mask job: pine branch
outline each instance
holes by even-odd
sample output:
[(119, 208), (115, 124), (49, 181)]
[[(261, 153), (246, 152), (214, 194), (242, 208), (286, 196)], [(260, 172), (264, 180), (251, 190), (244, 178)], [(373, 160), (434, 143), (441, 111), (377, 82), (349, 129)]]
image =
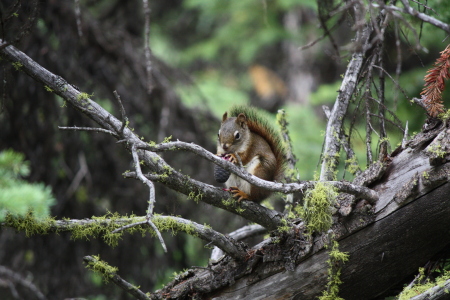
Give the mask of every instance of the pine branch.
[(440, 114), (444, 112), (444, 108), (442, 98), (442, 94), (445, 88), (445, 80), (450, 77), (449, 71), (450, 65), (450, 44), (441, 53), (440, 57), (436, 61), (434, 65), (427, 73), (424, 79), (425, 83), (423, 91), (421, 92), (422, 98), (423, 103), (426, 109), (428, 114), (432, 117), (436, 117)]

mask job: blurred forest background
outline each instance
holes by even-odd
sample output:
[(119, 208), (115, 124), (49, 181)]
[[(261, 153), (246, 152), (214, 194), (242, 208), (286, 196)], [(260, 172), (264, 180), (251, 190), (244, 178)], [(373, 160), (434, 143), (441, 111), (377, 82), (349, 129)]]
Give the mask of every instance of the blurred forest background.
[[(299, 173), (302, 180), (311, 180), (318, 169), (326, 119), (321, 106), (334, 104), (342, 77), (351, 54), (348, 47), (354, 34), (345, 18), (332, 18), (326, 23), (332, 35), (324, 38), (324, 12), (341, 1), (277, 0), (250, 1), (246, 0), (211, 1), (194, 0), (150, 1), (150, 40), (152, 75), (149, 81), (146, 71), (143, 1), (95, 0), (40, 0), (36, 10), (34, 1), (2, 0), (0, 4), (2, 23), (1, 38), (9, 41), (48, 70), (63, 77), (116, 116), (120, 114), (112, 93), (116, 89), (123, 100), (132, 128), (147, 140), (159, 142), (168, 137), (198, 144), (213, 152), (222, 114), (233, 104), (250, 104), (267, 110), (273, 120), (278, 109), (286, 109)], [(122, 173), (131, 168), (131, 156), (109, 136), (97, 133), (59, 131), (58, 126), (92, 126), (93, 122), (74, 109), (65, 105), (64, 101), (3, 60), (0, 64), (0, 151), (10, 149), (25, 155), (30, 171), (25, 180), (35, 183), (40, 182), (51, 188), (55, 201), (50, 213), (57, 218), (87, 218), (111, 212), (143, 215), (147, 207), (147, 188), (139, 182), (123, 178)], [(158, 241), (148, 237), (127, 235), (113, 250), (100, 240), (74, 241), (67, 234), (27, 237), (4, 227), (0, 232), (0, 264), (28, 278), (51, 299), (82, 297), (90, 299), (121, 299), (130, 297), (113, 285), (105, 286), (99, 277), (83, 267), (82, 256), (97, 255), (118, 268), (123, 278), (147, 291), (157, 290), (177, 272), (189, 266), (206, 266), (210, 252), (203, 242), (187, 235), (164, 236), (169, 251), (165, 255)], [(414, 28), (400, 25), (388, 29), (390, 41), (385, 49), (385, 69), (393, 76), (386, 81), (387, 107), (397, 115), (389, 124), (391, 151), (401, 140), (406, 120), (411, 134), (420, 131), (426, 114), (410, 102), (412, 97), (419, 97), (426, 71), (449, 42), (443, 32), (428, 24), (413, 21)], [(181, 215), (198, 223), (205, 223), (226, 233), (246, 224), (245, 220), (202, 203), (197, 203), (158, 184), (155, 212), (170, 215)], [(164, 153), (167, 162), (198, 180), (213, 184), (213, 165), (187, 152)], [(365, 124), (358, 119), (360, 102), (356, 96), (350, 110), (354, 112), (346, 127), (353, 127), (353, 145), (364, 168), (366, 163), (365, 142), (357, 133), (365, 133)], [(433, 8), (425, 13), (438, 15), (443, 22), (450, 23), (450, 4), (445, 0), (428, 2)], [(0, 298), (14, 299), (14, 290), (0, 279)], [(342, 170), (338, 178), (351, 179), (351, 175)], [(373, 150), (377, 152), (377, 135), (373, 133)], [(34, 296), (17, 285), (21, 295)], [(416, 10), (425, 11), (424, 5), (415, 4)], [(28, 34), (21, 36), (24, 26)], [(403, 42), (394, 44), (397, 37)]]

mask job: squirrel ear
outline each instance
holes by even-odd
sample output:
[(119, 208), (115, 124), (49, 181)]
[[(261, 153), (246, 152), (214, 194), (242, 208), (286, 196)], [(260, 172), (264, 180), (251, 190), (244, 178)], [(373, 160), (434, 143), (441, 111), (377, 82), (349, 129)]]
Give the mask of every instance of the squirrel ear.
[(228, 117), (227, 116), (227, 112), (225, 112), (223, 116), (222, 121), (223, 123)]
[(240, 126), (244, 128), (245, 125), (247, 121), (247, 116), (246, 118), (245, 114), (241, 113), (237, 116), (236, 121)]

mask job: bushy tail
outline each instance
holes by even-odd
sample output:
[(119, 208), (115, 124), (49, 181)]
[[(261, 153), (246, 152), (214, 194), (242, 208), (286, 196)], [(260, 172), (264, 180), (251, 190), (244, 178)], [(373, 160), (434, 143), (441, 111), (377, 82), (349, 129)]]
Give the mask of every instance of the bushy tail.
[(244, 105), (236, 105), (231, 108), (229, 112), (231, 117), (237, 117), (240, 113), (244, 113), (248, 120), (248, 124), (250, 131), (254, 132), (262, 137), (269, 143), (270, 147), (276, 158), (277, 166), (275, 177), (275, 180), (281, 180), (283, 176), (286, 163), (286, 159), (285, 148), (281, 138), (278, 132), (273, 128), (268, 121), (263, 115), (264, 114), (256, 109), (256, 108)]

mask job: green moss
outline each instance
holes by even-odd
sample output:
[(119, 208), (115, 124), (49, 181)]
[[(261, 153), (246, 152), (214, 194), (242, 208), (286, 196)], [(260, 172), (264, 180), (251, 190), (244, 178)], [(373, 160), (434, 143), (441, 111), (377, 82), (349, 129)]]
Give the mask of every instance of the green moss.
[(189, 193), (188, 198), (190, 200), (194, 200), (198, 205), (199, 201), (201, 201), (203, 197), (203, 193), (199, 192), (197, 193), (192, 191), (192, 192)]
[(360, 169), (358, 163), (356, 155), (355, 157), (354, 155), (351, 159), (345, 160), (345, 163), (347, 167), (347, 170), (350, 174), (355, 175)]
[(405, 287), (396, 299), (399, 300), (406, 300), (423, 293), (435, 286), (444, 286), (445, 282), (450, 279), (450, 271), (445, 271), (443, 275), (438, 277), (433, 281), (429, 279), (425, 279), (424, 268), (419, 268), (419, 277), (417, 282), (423, 282), (423, 283)]
[(49, 86), (45, 85), (44, 87), (46, 91), (51, 92), (53, 92), (53, 88), (52, 90)]
[(83, 92), (81, 94), (80, 92), (77, 96), (77, 99), (78, 101), (85, 100), (93, 96), (93, 94), (90, 94), (92, 95)]
[(24, 67), (22, 66), (24, 65), (19, 62), (13, 62), (12, 65), (15, 69), (17, 71), (18, 71), (22, 68), (20, 67)]
[[(88, 240), (91, 238), (97, 238), (100, 236), (102, 236), (105, 243), (112, 247), (117, 246), (119, 241), (122, 237), (125, 231), (128, 231), (129, 233), (133, 233), (137, 230), (136, 226), (123, 231), (116, 233), (112, 233), (114, 230), (131, 223), (141, 221), (143, 218), (138, 218), (134, 216), (126, 217), (128, 216), (123, 217), (117, 213), (112, 213), (108, 212), (106, 215), (98, 217), (91, 217), (94, 222), (88, 223), (90, 224), (75, 225), (70, 229), (71, 233), (71, 239), (75, 240), (79, 239), (83, 239)], [(126, 221), (124, 221), (119, 224), (115, 221), (119, 219), (129, 219)]]
[(284, 175), (288, 182), (294, 182), (298, 181), (300, 176), (299, 175), (298, 171), (295, 169), (288, 168), (284, 171)]
[(429, 146), (427, 151), (430, 153), (434, 154), (438, 157), (440, 158), (444, 158), (447, 153), (443, 150), (442, 151), (442, 146), (439, 144), (435, 144), (437, 145), (433, 145)]
[[(112, 213), (108, 212), (106, 215), (98, 217), (92, 217), (91, 222), (87, 222), (83, 224), (70, 225), (63, 230), (71, 232), (71, 240), (83, 239), (88, 240), (91, 238), (97, 238), (101, 237), (107, 245), (113, 247), (117, 246), (119, 241), (125, 232), (132, 234), (139, 233), (143, 236), (149, 234), (156, 237), (155, 231), (149, 226), (145, 224), (128, 228), (115, 233), (113, 231), (126, 225), (139, 222), (144, 221), (146, 217), (137, 217), (133, 215), (129, 216), (122, 216), (117, 213)], [(27, 237), (37, 234), (47, 234), (51, 228), (56, 226), (54, 218), (48, 218), (41, 220), (36, 220), (30, 212), (26, 217), (13, 217), (9, 214), (5, 220), (5, 226), (12, 227), (25, 233)], [(179, 222), (174, 218), (168, 217), (162, 217), (158, 215), (154, 215), (152, 221), (160, 232), (170, 231), (174, 235), (181, 231), (193, 236), (197, 236), (195, 228), (192, 224), (187, 224)], [(71, 219), (64, 219), (63, 220), (68, 221)]]
[(98, 274), (103, 278), (106, 283), (112, 278), (115, 276), (118, 271), (118, 268), (116, 267), (111, 266), (107, 263), (101, 260), (99, 256), (92, 256), (94, 259), (94, 261), (88, 261), (86, 264), (86, 268)]
[(438, 118), (439, 118), (444, 121), (450, 119), (450, 109), (449, 109), (444, 112), (440, 114), (439, 114)]
[(162, 143), (169, 143), (171, 141), (172, 137), (173, 136), (171, 136), (164, 138), (164, 139)]
[(245, 209), (241, 207), (237, 207), (236, 209), (235, 207), (236, 212), (240, 213), (240, 214), (244, 212), (245, 210)]
[(288, 232), (291, 228), (291, 227), (287, 219), (286, 218), (282, 218), (281, 221), (282, 225), (277, 228), (279, 232)]
[(332, 226), (332, 206), (335, 204), (338, 193), (336, 188), (324, 182), (317, 182), (314, 189), (308, 190), (305, 194), (304, 203), (303, 207), (298, 206), (294, 209), (300, 217), (303, 218), (306, 224), (307, 230), (311, 235), (314, 232), (321, 232), (326, 231)]
[[(173, 170), (170, 166), (166, 165), (163, 166), (164, 174), (168, 175), (166, 176), (171, 176), (173, 171)], [(158, 159), (159, 161), (159, 158)]]
[(222, 204), (227, 207), (233, 207), (235, 204), (235, 202), (233, 198), (228, 198), (230, 199), (222, 199)]
[(328, 267), (329, 265), (328, 272), (328, 278), (327, 287), (319, 298), (319, 300), (345, 300), (338, 296), (339, 291), (339, 287), (342, 282), (340, 278), (341, 272), (341, 265), (347, 261), (348, 261), (349, 255), (346, 253), (339, 251), (338, 247), (339, 245), (337, 241), (333, 241), (331, 249), (329, 253), (329, 258), (327, 261)]
[(43, 235), (47, 234), (52, 226), (54, 226), (55, 222), (54, 218), (49, 217), (42, 219), (36, 219), (30, 211), (25, 217), (15, 217), (10, 214), (7, 215), (5, 219), (5, 226), (14, 228), (18, 231), (23, 231), (27, 237), (29, 237), (36, 234)]

